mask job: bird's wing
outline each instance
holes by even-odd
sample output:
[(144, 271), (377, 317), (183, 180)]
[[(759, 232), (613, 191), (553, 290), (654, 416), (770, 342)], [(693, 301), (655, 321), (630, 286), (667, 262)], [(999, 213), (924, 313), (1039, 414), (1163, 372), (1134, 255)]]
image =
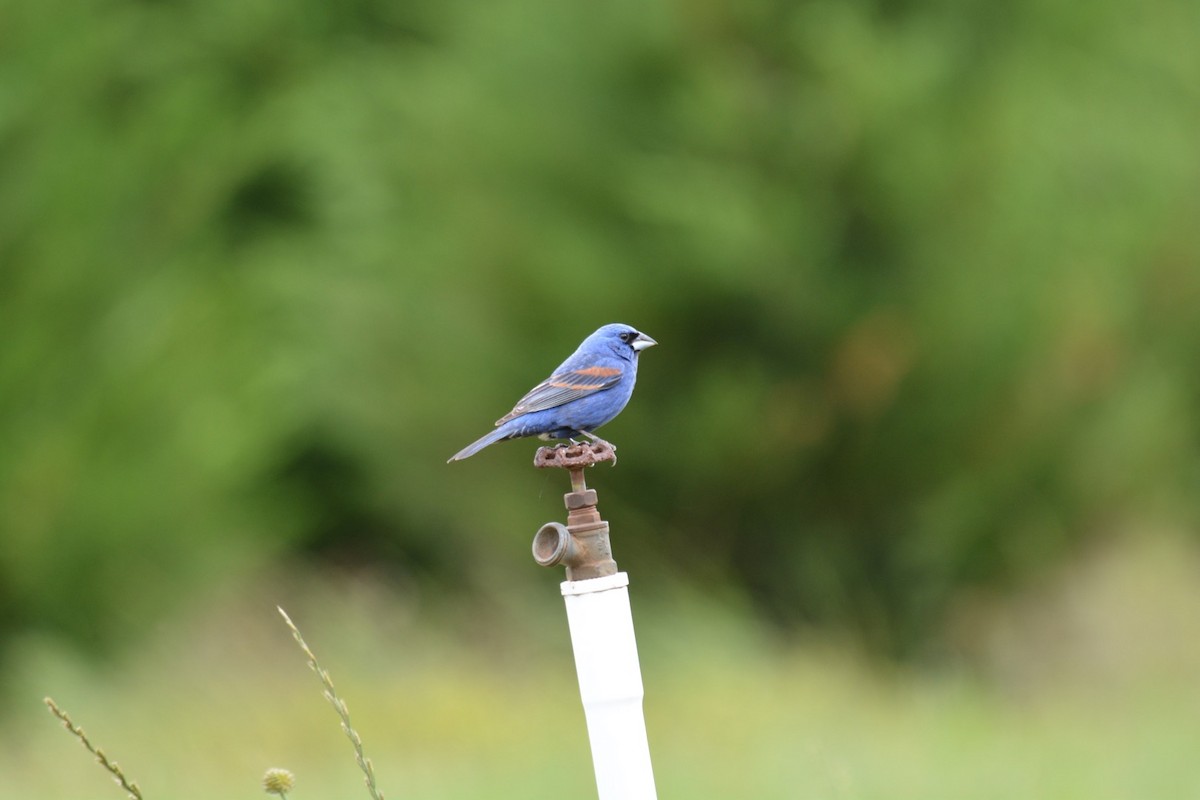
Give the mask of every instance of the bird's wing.
[(622, 378), (623, 370), (618, 366), (593, 365), (580, 368), (560, 371), (536, 386), (520, 399), (511, 411), (495, 423), (498, 426), (516, 417), (529, 413), (559, 406), (580, 398), (612, 387)]

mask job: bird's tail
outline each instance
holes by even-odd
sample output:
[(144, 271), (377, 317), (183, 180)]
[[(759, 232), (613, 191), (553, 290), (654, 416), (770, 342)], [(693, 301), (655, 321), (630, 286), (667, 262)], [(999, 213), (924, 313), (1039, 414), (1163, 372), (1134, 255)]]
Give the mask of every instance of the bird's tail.
[(510, 433), (506, 427), (498, 427), (476, 441), (466, 447), (449, 459), (447, 463), (463, 460), (473, 455), (482, 449), (496, 442), (509, 437)]

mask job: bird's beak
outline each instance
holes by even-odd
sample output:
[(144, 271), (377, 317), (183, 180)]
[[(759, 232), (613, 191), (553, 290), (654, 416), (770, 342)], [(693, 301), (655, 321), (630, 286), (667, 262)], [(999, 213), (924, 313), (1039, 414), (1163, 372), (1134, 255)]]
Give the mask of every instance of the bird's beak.
[(650, 347), (656, 345), (657, 341), (645, 334), (639, 333), (636, 339), (631, 343), (631, 347), (636, 351), (640, 351)]

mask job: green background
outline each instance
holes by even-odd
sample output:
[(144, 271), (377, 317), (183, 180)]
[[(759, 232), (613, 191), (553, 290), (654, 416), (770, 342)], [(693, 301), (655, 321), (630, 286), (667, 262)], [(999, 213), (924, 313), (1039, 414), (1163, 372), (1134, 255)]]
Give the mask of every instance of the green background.
[[(591, 471), (620, 565), (632, 574), (648, 691), (665, 705), (648, 707), (663, 796), (1057, 796), (1167, 796), (1198, 786), (1182, 766), (1184, 710), (1200, 707), (1196, 689), (1173, 679), (1200, 665), (1196, 538), (1200, 476), (1200, 48), (1200, 7), (1188, 2), (701, 2), (596, 4), (242, 0), (65, 3), (0, 1), (0, 673), (4, 678), (3, 742), (26, 742), (42, 694), (52, 694), (91, 727), (146, 737), (135, 777), (193, 747), (152, 735), (138, 709), (175, 708), (220, 749), (227, 718), (291, 674), (318, 716), (253, 728), (257, 742), (338, 732), (273, 613), (283, 602), (322, 652), (344, 653), (347, 683), (395, 711), (376, 733), (424, 796), (484, 796), (505, 782), (522, 798), (592, 791), (555, 581), (529, 562), (528, 541), (542, 522), (561, 518), (565, 477), (532, 469), (532, 442), (502, 443), (461, 464), (444, 464), (603, 322), (626, 321), (653, 336), (630, 408), (601, 432), (620, 447), (620, 466)], [(470, 751), (471, 731), (505, 730), (510, 713), (542, 723), (503, 737), (519, 753)], [(102, 793), (104, 777), (52, 734), (20, 746), (80, 763), (80, 785)], [(187, 662), (246, 700), (185, 702)], [(48, 773), (23, 756), (1, 764), (30, 795), (53, 791)], [(567, 747), (577, 775), (538, 771), (535, 749)], [(210, 769), (196, 796), (256, 781)], [(1097, 737), (1144, 719), (1138, 747)], [(1129, 756), (1127, 774), (1100, 769), (1113, 747)], [(1046, 733), (1027, 741), (1021, 713), (1042, 719)], [(438, 692), (463, 695), (471, 713), (437, 704)], [(180, 785), (150, 793), (191, 797)]]

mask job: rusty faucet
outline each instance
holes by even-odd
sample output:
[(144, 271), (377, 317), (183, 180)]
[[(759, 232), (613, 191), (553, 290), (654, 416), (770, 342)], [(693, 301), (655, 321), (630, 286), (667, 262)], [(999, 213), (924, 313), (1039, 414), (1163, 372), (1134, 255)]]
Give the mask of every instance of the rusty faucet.
[(538, 449), (534, 462), (538, 468), (560, 468), (569, 470), (572, 490), (563, 497), (568, 512), (567, 525), (551, 521), (539, 529), (533, 541), (533, 558), (542, 566), (566, 565), (566, 579), (560, 587), (564, 598), (600, 800), (657, 800), (642, 705), (644, 694), (628, 593), (629, 576), (619, 571), (612, 555), (608, 524), (599, 516), (596, 491), (586, 487), (584, 470), (601, 461), (616, 461), (612, 446), (602, 441)]
[(615, 461), (615, 453), (608, 443), (599, 441), (561, 447), (543, 447), (538, 450), (533, 464), (539, 468), (560, 468), (569, 470), (572, 490), (563, 497), (568, 514), (566, 526), (556, 522), (545, 523), (538, 531), (533, 541), (533, 557), (540, 566), (548, 567), (565, 564), (567, 579), (573, 581), (609, 576), (618, 573), (617, 565), (612, 556), (608, 523), (601, 518), (597, 508), (597, 492), (586, 487), (584, 469), (602, 461)]

